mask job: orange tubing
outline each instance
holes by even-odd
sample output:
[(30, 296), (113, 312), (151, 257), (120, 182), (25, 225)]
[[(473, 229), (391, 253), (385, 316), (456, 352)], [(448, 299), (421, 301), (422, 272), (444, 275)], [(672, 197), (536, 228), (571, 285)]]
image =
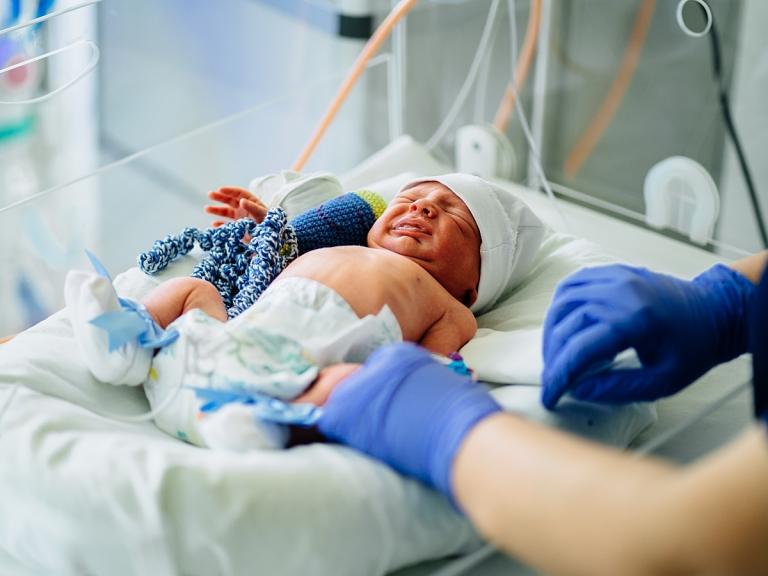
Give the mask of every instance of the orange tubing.
[(506, 91), (495, 115), (494, 126), (502, 133), (506, 132), (507, 127), (515, 106), (516, 95), (520, 93), (525, 83), (536, 49), (538, 35), (540, 28), (542, 0), (532, 0), (523, 48), (516, 64), (514, 80), (508, 84)]
[(362, 74), (371, 58), (377, 53), (383, 43), (390, 35), (396, 25), (414, 6), (418, 0), (402, 0), (389, 14), (369, 40), (356, 60), (350, 72), (342, 84), (323, 118), (293, 166), (293, 170), (298, 171), (302, 170), (313, 153), (344, 102), (359, 78)]
[(637, 11), (631, 34), (619, 71), (599, 109), (570, 152), (564, 164), (564, 171), (567, 178), (575, 177), (591, 154), (613, 119), (633, 78), (652, 19), (655, 8), (655, 0), (643, 0)]
[[(315, 150), (357, 81), (364, 71), (369, 61), (378, 51), (399, 21), (414, 7), (418, 0), (402, 0), (390, 13), (367, 43), (363, 50), (356, 60), (350, 72), (342, 84), (327, 111), (293, 166), (293, 170), (301, 171)], [(541, 0), (532, 0), (530, 13), (523, 48), (516, 65), (514, 82), (510, 82), (497, 111), (494, 124), (501, 132), (505, 131), (514, 108), (516, 94), (522, 89), (528, 74), (535, 53), (541, 17)]]

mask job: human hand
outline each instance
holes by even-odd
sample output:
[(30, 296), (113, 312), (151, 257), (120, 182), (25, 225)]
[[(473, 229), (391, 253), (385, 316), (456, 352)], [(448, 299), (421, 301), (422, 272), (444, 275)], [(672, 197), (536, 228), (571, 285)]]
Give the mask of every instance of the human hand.
[[(543, 344), (544, 363), (542, 401), (551, 410), (566, 391), (577, 399), (615, 403), (654, 400), (677, 392), (718, 364), (747, 351), (747, 328), (754, 285), (739, 273), (723, 265), (716, 265), (690, 281), (624, 265), (610, 265), (580, 270), (558, 285), (544, 325)], [(608, 369), (618, 353), (634, 347), (642, 367), (630, 369)]]
[(212, 225), (217, 228), (230, 220), (237, 220), (246, 217), (250, 218), (258, 223), (262, 222), (268, 211), (267, 206), (257, 197), (245, 189), (237, 187), (222, 187), (208, 193), (209, 199), (220, 204), (205, 206), (204, 212), (227, 220), (213, 220)]
[(370, 356), (364, 365), (343, 380), (330, 395), (318, 423), (319, 430), (328, 438), (348, 445), (385, 462), (404, 474), (415, 477), (452, 498), (451, 473), (454, 458), (466, 434), (483, 419), (501, 409), (483, 386), (435, 361), (427, 351), (413, 344), (403, 343), (383, 347)]

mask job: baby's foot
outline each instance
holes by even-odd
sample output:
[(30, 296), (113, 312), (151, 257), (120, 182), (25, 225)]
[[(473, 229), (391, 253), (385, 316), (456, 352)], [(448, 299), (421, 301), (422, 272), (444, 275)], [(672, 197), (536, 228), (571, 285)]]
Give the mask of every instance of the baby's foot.
[(137, 342), (130, 342), (113, 351), (109, 351), (109, 338), (107, 332), (93, 325), (90, 321), (106, 312), (118, 311), (120, 307), (116, 294), (109, 280), (95, 273), (79, 271), (69, 271), (65, 281), (65, 299), (75, 336), (86, 364), (91, 372), (98, 380), (117, 385), (139, 385), (146, 379), (152, 358), (152, 350), (139, 347)]

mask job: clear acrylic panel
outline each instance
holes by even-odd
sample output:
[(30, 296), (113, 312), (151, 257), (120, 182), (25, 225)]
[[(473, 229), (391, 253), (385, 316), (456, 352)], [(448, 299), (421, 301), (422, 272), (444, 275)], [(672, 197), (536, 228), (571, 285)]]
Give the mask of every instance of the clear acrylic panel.
[[(491, 52), (455, 125), (491, 123), (512, 69), (512, 42), (518, 57), (523, 53), (532, 13), (539, 9), (535, 61), (518, 92), (540, 152), (543, 169), (556, 193), (644, 226), (648, 209), (645, 193), (646, 180), (653, 168), (667, 159), (683, 156), (696, 164), (672, 162), (672, 172), (662, 166), (664, 188), (652, 177), (650, 190), (663, 189), (660, 209), (674, 226), (659, 231), (686, 241), (700, 190), (712, 180), (718, 191), (713, 201), (707, 195), (700, 203), (720, 204), (709, 209), (715, 224), (700, 246), (732, 257), (764, 247), (743, 172), (724, 118), (731, 116), (754, 183), (758, 207), (767, 204), (768, 171), (760, 160), (768, 114), (760, 102), (768, 81), (768, 50), (762, 38), (768, 19), (768, 5), (758, 0), (509, 0), (500, 2)], [(494, 8), (494, 0), (470, 2), (436, 2), (432, 9), (417, 11), (409, 20), (407, 130), (426, 141), (450, 107), (479, 44), (486, 14)], [(530, 162), (529, 150), (516, 109), (506, 130), (518, 162), (511, 178), (536, 186), (540, 184)], [(454, 158), (454, 131), (441, 140), (440, 149), (446, 158)], [(689, 29), (685, 32), (678, 20), (678, 11)], [(719, 85), (729, 104), (726, 112)], [(707, 30), (708, 15), (715, 24)], [(714, 33), (719, 41), (715, 51), (713, 44)]]
[[(68, 269), (86, 266), (84, 248), (93, 251), (114, 274), (134, 264), (138, 254), (151, 246), (153, 240), (190, 226), (207, 226), (210, 220), (203, 212), (207, 192), (225, 184), (246, 187), (253, 177), (291, 167), (365, 41), (342, 37), (262, 1), (232, 0), (215, 4), (177, 0), (55, 1), (53, 18), (32, 26), (24, 26), (5, 34), (19, 51), (0, 66), (52, 53), (23, 67), (29, 81), (17, 89), (9, 78), (15, 70), (0, 74), (0, 99), (14, 104), (0, 104), (0, 257), (4, 272), (0, 278), (0, 293), (5, 303), (0, 312), (0, 335), (18, 331), (62, 307), (63, 279)], [(343, 172), (386, 143), (389, 134), (372, 126), (387, 126), (386, 109), (363, 98), (367, 85), (378, 86), (385, 96), (387, 73), (383, 58), (372, 63), (362, 82), (355, 88), (306, 169)]]
[[(312, 19), (317, 10), (335, 10), (348, 3), (337, 1), (224, 0), (215, 3), (178, 0), (56, 0), (51, 19), (24, 27), (37, 13), (24, 9), (13, 24), (0, 1), (0, 22), (10, 30), (0, 40), (0, 134), (0, 257), (2, 261), (0, 333), (17, 331), (59, 308), (65, 270), (84, 264), (83, 248), (94, 250), (113, 271), (123, 270), (157, 237), (208, 221), (201, 209), (207, 191), (224, 184), (246, 186), (253, 177), (291, 167), (365, 42), (343, 36)], [(421, 0), (385, 53), (363, 76), (305, 169), (344, 172), (404, 131), (427, 143), (450, 111), (472, 65), (491, 8), (497, 6), (490, 49), (456, 118), (433, 150), (440, 160), (453, 163), (456, 128), (492, 121), (513, 68), (513, 59), (523, 53), (532, 15), (539, 11), (536, 48), (525, 82), (519, 87), (521, 104), (538, 147), (544, 172), (556, 193), (644, 226), (649, 212), (644, 190), (655, 165), (681, 155), (696, 163), (717, 188), (713, 229), (700, 246), (732, 256), (762, 247), (755, 212), (724, 116), (715, 71), (711, 30), (699, 36), (684, 33), (677, 20), (679, 0)], [(707, 23), (701, 3), (710, 8), (719, 40), (720, 81), (753, 178), (758, 204), (765, 202), (768, 171), (759, 160), (767, 119), (761, 96), (768, 87), (767, 51), (760, 34), (768, 20), (768, 4), (757, 0), (687, 0), (683, 13), (694, 29)], [(698, 191), (708, 186), (692, 186), (682, 176), (667, 180), (660, 208), (683, 231), (659, 230), (687, 241)], [(517, 159), (509, 178), (540, 187), (517, 109), (505, 130)], [(395, 1), (355, 2), (380, 22)], [(401, 77), (391, 73), (395, 62), (406, 63)], [(15, 69), (10, 66), (51, 53), (46, 57)], [(392, 102), (403, 104), (393, 118)]]

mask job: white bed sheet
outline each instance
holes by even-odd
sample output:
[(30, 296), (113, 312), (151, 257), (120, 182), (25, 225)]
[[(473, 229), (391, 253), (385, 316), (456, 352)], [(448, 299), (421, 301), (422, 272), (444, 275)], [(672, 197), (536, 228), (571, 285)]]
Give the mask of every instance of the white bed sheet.
[(0, 389), (4, 398), (13, 382), (23, 384), (0, 425), (0, 547), (9, 555), (44, 574), (307, 574), (377, 574), (427, 558), (465, 551), (479, 544), (472, 528), (435, 493), (380, 464), (343, 447), (317, 444), (284, 451), (241, 454), (208, 451), (181, 442), (157, 430), (152, 424), (126, 424), (96, 415), (81, 405), (123, 414), (145, 413), (148, 407), (141, 390), (111, 387), (95, 382), (81, 363), (66, 315), (59, 313), (0, 348)]
[[(14, 383), (22, 385), (0, 427), (0, 547), (13, 561), (47, 574), (236, 574), (253, 572), (273, 574), (380, 574), (420, 561), (468, 551), (481, 544), (471, 526), (435, 493), (380, 464), (342, 447), (316, 444), (280, 452), (218, 453), (189, 446), (157, 430), (151, 423), (125, 424), (97, 415), (86, 407), (126, 414), (144, 413), (148, 408), (141, 390), (109, 387), (94, 381), (82, 364), (66, 316), (60, 312), (0, 348), (0, 404)], [(655, 419), (651, 408), (641, 405), (612, 409), (572, 401), (554, 416), (539, 408), (537, 379), (541, 363), (538, 329), (556, 281), (579, 266), (608, 261), (602, 250), (587, 242), (554, 233), (548, 237), (530, 278), (497, 310), (480, 318), (481, 332), (462, 352), (481, 377), (494, 382), (528, 384), (499, 387), (494, 393), (507, 408), (605, 442), (624, 446)], [(115, 282), (123, 296), (141, 296), (154, 282), (135, 270), (119, 277)], [(165, 275), (182, 274), (191, 262), (185, 259)]]

